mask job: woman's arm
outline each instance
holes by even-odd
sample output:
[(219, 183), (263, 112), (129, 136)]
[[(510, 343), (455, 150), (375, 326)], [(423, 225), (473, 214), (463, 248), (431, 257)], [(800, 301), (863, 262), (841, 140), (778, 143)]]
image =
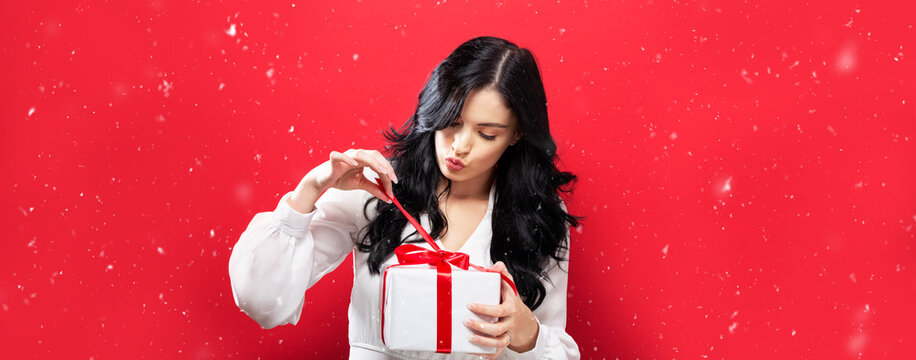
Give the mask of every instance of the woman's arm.
[(371, 195), (362, 190), (344, 191), (331, 188), (314, 205), (314, 210), (308, 213), (301, 213), (291, 207), (288, 201), (294, 192), (285, 194), (273, 212), (263, 212), (256, 214), (233, 249), (229, 262), (229, 273), (236, 305), (265, 329), (289, 323), (294, 325), (298, 322), (304, 302), (305, 291), (340, 264), (355, 245), (358, 228), (367, 223), (361, 209)]
[[(304, 292), (341, 263), (356, 244), (358, 232), (369, 222), (362, 211), (367, 200), (373, 195), (390, 202), (386, 193), (391, 193), (391, 181), (398, 181), (390, 164), (377, 150), (350, 149), (343, 153), (332, 151), (327, 161), (312, 169), (300, 182), (295, 190), (284, 195), (274, 211), (256, 214), (233, 249), (229, 263), (229, 273), (236, 305), (265, 329), (288, 323), (297, 324), (304, 302)], [(381, 178), (385, 189), (385, 193), (363, 175), (365, 170), (372, 175), (380, 173), (388, 175)]]

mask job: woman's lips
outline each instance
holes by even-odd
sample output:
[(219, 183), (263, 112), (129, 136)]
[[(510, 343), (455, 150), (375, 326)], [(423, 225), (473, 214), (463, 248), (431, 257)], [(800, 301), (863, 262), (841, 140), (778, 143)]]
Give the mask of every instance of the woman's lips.
[(460, 160), (459, 160), (455, 158), (449, 157), (445, 159), (446, 164), (450, 169), (455, 170), (459, 170), (463, 169), (466, 165)]

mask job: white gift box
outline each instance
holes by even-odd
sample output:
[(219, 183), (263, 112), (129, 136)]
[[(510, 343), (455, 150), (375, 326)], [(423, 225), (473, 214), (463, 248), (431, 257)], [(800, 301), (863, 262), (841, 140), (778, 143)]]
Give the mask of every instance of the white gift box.
[[(384, 283), (384, 295), (381, 299), (382, 329), (383, 341), (388, 348), (396, 350), (427, 351), (437, 352), (438, 305), (437, 296), (438, 290), (437, 267), (426, 264), (391, 266), (385, 270)], [(476, 314), (468, 309), (467, 305), (471, 303), (498, 305), (500, 301), (501, 278), (499, 273), (479, 271), (472, 268), (464, 270), (453, 266), (451, 274), (451, 353), (495, 353), (497, 348), (483, 346), (470, 342), (470, 337), (474, 332), (463, 323), (469, 318), (493, 323), (498, 320), (494, 317)]]

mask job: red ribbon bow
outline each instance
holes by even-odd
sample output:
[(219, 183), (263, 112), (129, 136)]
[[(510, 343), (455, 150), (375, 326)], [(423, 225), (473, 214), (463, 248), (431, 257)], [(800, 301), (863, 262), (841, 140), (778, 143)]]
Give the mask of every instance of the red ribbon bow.
[(441, 249), (436, 252), (429, 250), (413, 244), (404, 244), (395, 249), (395, 253), (400, 264), (426, 264), (435, 265), (442, 262), (448, 263), (465, 270), (469, 269), (469, 255), (464, 253), (446, 251)]
[[(399, 264), (389, 266), (388, 268), (404, 265), (427, 264), (437, 266), (437, 353), (451, 353), (451, 311), (452, 307), (451, 282), (452, 265), (466, 271), (470, 267), (480, 271), (499, 273), (503, 280), (507, 282), (517, 295), (517, 289), (513, 281), (498, 271), (489, 269), (469, 263), (469, 254), (457, 252), (450, 252), (441, 249), (415, 218), (410, 215), (393, 195), (387, 193), (380, 180), (376, 179), (377, 187), (387, 195), (430, 246), (433, 250), (426, 249), (413, 244), (404, 244), (395, 249)], [(382, 339), (384, 344), (384, 309), (382, 309)], [(385, 299), (385, 288), (383, 287), (382, 299)], [(387, 267), (385, 274), (387, 277)]]

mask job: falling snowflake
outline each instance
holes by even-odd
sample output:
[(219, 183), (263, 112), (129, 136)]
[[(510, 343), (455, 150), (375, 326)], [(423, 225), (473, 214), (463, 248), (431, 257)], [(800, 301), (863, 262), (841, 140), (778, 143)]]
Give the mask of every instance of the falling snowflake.
[(724, 184), (721, 190), (723, 192), (728, 192), (731, 190), (731, 186), (730, 183), (732, 179), (732, 177), (729, 177)]

